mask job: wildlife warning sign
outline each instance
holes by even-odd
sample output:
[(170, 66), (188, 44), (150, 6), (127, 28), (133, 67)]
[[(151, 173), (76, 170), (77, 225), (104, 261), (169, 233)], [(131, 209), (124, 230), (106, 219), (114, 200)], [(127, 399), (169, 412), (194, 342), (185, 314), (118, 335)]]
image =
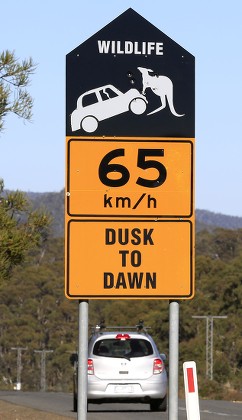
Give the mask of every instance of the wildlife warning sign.
[(66, 56), (66, 136), (73, 136), (92, 135), (97, 136), (125, 136), (194, 137), (194, 91), (194, 57), (188, 52), (132, 9), (129, 9), (114, 20), (90, 38), (81, 44)]
[(191, 299), (194, 295), (194, 174), (195, 140), (195, 59), (191, 54), (133, 10), (129, 9), (66, 55), (66, 170), (65, 233), (65, 294), (70, 299), (131, 298)]

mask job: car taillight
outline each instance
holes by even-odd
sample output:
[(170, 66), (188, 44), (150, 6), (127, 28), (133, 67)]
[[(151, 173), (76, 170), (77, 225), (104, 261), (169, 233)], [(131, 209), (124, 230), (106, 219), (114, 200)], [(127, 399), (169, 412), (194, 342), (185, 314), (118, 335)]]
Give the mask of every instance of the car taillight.
[(162, 360), (160, 359), (155, 359), (153, 363), (153, 374), (159, 374), (163, 371), (164, 365)]
[(88, 359), (88, 366), (87, 371), (88, 375), (94, 375), (94, 366), (93, 361), (92, 359)]
[(126, 333), (120, 333), (116, 335), (116, 339), (123, 340), (128, 340), (130, 339), (130, 335)]

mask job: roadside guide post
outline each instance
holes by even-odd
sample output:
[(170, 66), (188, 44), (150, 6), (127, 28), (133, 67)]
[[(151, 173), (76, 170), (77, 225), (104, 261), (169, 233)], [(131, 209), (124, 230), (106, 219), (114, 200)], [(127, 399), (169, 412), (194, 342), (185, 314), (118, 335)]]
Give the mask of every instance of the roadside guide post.
[[(178, 342), (179, 300), (190, 299), (194, 297), (194, 170), (195, 148), (195, 60), (192, 55), (132, 9), (128, 9), (102, 29), (66, 55), (66, 174), (65, 223), (65, 293), (67, 298), (80, 300), (79, 311), (84, 301), (84, 315), (80, 316), (80, 325), (88, 324), (88, 299), (170, 299), (170, 347), (171, 357), (169, 386), (178, 393), (178, 379), (176, 374), (178, 367)], [(177, 397), (169, 406), (169, 420), (177, 420), (177, 414), (170, 415), (173, 406), (179, 407)], [(82, 398), (82, 418), (78, 407), (78, 419), (85, 420), (85, 406)], [(81, 355), (79, 349), (79, 357), (83, 357), (83, 367), (86, 362), (87, 355)], [(79, 346), (83, 337), (79, 327)], [(87, 383), (82, 384), (86, 391)]]

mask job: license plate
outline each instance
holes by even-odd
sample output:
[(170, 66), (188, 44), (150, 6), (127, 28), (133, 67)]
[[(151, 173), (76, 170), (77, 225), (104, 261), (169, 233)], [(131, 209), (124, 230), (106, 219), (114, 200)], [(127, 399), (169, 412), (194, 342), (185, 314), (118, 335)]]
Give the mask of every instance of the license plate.
[(132, 385), (116, 385), (114, 389), (115, 393), (133, 393), (134, 391), (134, 389)]

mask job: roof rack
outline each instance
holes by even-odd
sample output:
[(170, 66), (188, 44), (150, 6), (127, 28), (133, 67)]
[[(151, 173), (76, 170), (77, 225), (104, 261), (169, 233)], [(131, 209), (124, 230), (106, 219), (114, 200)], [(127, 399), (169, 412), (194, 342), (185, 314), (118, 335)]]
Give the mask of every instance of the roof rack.
[(144, 322), (143, 320), (139, 320), (138, 324), (134, 326), (106, 326), (104, 320), (100, 320), (102, 321), (94, 327), (92, 327), (92, 333), (102, 332), (104, 330), (117, 330), (115, 331), (122, 330), (134, 330), (139, 332), (144, 331), (142, 332), (147, 332), (145, 331), (152, 328), (144, 326)]

